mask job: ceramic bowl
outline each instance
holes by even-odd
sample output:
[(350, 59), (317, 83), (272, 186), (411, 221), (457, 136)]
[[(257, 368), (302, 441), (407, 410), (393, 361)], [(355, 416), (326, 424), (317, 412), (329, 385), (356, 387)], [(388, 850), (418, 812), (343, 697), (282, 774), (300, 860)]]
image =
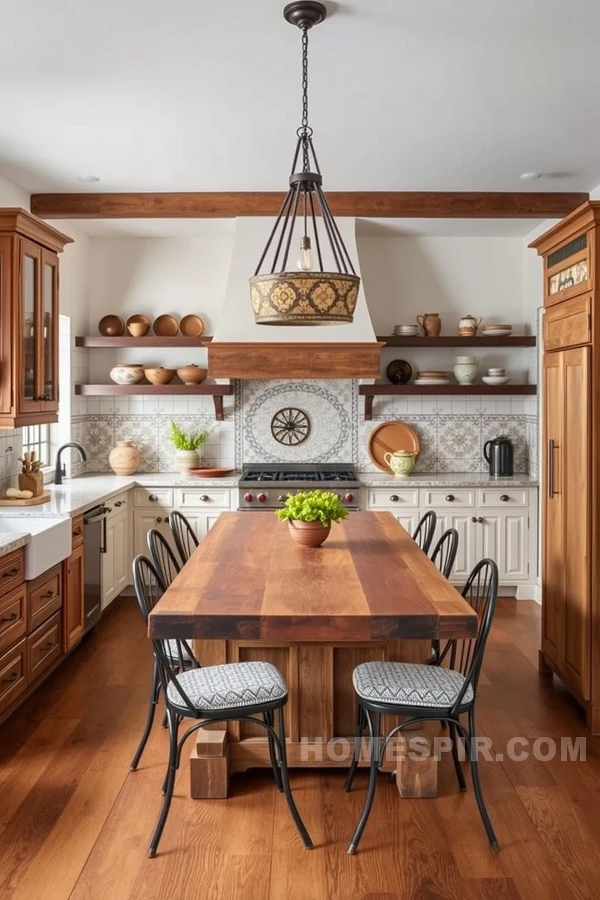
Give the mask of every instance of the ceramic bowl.
[(139, 315), (134, 315), (128, 318), (126, 323), (129, 334), (134, 337), (143, 337), (150, 331), (150, 319), (144, 315), (138, 314)]
[(155, 335), (162, 337), (172, 337), (177, 335), (179, 328), (178, 320), (173, 315), (165, 314), (156, 318), (153, 323), (153, 328)]
[(499, 376), (501, 377), (505, 375), (505, 369), (503, 368), (488, 368), (488, 370), (487, 374), (490, 376)]
[(202, 383), (207, 377), (207, 369), (194, 364), (189, 364), (176, 370), (178, 378), (181, 380), (184, 385), (197, 385)]
[(165, 385), (170, 383), (175, 376), (177, 370), (165, 368), (161, 366), (157, 367), (149, 368), (144, 369), (144, 374), (146, 378), (151, 384), (158, 385)]
[(111, 314), (103, 317), (98, 324), (98, 328), (100, 335), (107, 337), (115, 337), (122, 336), (125, 330), (125, 322), (120, 316)]
[(116, 364), (110, 371), (109, 375), (113, 382), (122, 385), (127, 385), (136, 384), (142, 381), (144, 377), (144, 371), (143, 366), (131, 364)]
[(482, 381), (486, 384), (492, 386), (500, 386), (505, 384), (510, 381), (510, 376), (482, 376)]
[(191, 314), (183, 317), (179, 324), (179, 330), (182, 335), (188, 337), (199, 337), (204, 331), (204, 323), (201, 317)]

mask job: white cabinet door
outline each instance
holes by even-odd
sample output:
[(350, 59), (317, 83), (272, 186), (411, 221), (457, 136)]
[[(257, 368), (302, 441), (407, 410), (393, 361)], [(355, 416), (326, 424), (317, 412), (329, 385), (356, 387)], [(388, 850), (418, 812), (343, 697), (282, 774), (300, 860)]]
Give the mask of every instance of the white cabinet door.
[(510, 584), (528, 579), (529, 560), (530, 552), (528, 515), (526, 511), (516, 511), (488, 514), (483, 516), (483, 531), (484, 541), (482, 555), (492, 557), (498, 564), (500, 581)]
[(115, 596), (119, 595), (132, 581), (131, 568), (131, 560), (129, 550), (128, 519), (126, 512), (115, 517), (111, 523), (113, 534), (113, 577)]
[(444, 531), (450, 528), (456, 529), (459, 537), (457, 554), (451, 580), (463, 584), (478, 559), (478, 539), (480, 526), (473, 522), (474, 510), (467, 510), (450, 512), (436, 510), (438, 516), (436, 530), (431, 550)]
[(399, 522), (411, 536), (416, 528), (419, 520), (418, 510), (415, 510), (412, 514), (408, 511), (403, 514), (395, 514), (395, 516)]
[(147, 533), (152, 528), (157, 528), (167, 539), (170, 534), (170, 529), (166, 520), (168, 514), (168, 510), (158, 509), (152, 510), (136, 509), (134, 512), (134, 555), (140, 555), (148, 556)]
[(496, 562), (499, 568), (499, 575), (502, 580), (501, 558), (503, 551), (503, 531), (502, 514), (487, 511), (485, 515), (479, 515), (476, 527), (478, 532), (479, 542), (479, 546), (478, 559), (487, 558), (491, 559)]

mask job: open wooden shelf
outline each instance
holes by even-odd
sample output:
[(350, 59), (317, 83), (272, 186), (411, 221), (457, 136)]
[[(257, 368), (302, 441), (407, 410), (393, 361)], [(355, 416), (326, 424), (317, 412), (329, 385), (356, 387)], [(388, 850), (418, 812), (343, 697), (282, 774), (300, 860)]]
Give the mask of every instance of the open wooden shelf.
[(203, 383), (199, 385), (170, 384), (164, 385), (142, 384), (124, 385), (110, 384), (81, 384), (75, 385), (75, 394), (81, 396), (163, 395), (171, 395), (175, 396), (184, 395), (212, 395), (215, 408), (215, 417), (218, 421), (222, 421), (224, 417), (223, 404), (223, 397), (234, 394), (234, 387), (230, 384)]
[(379, 395), (392, 396), (433, 395), (454, 395), (458, 396), (475, 395), (537, 395), (537, 385), (531, 384), (508, 383), (500, 386), (493, 386), (482, 384), (460, 385), (456, 384), (434, 385), (421, 385), (411, 384), (401, 385), (383, 384), (359, 385), (359, 394), (365, 397), (365, 420), (372, 420), (374, 397)]
[(180, 335), (169, 337), (163, 337), (154, 335), (141, 337), (134, 337), (127, 335), (117, 337), (93, 336), (75, 336), (75, 346), (85, 348), (141, 348), (145, 347), (154, 348), (160, 347), (165, 348), (199, 348), (212, 341), (212, 336), (202, 334), (198, 337), (187, 337)]
[(469, 347), (536, 347), (536, 337), (527, 335), (513, 335), (506, 337), (493, 337), (478, 335), (471, 337), (461, 337), (457, 335), (433, 337), (421, 335), (415, 337), (405, 336), (390, 335), (386, 336), (377, 336), (377, 341), (383, 342), (389, 347), (436, 347), (440, 348)]

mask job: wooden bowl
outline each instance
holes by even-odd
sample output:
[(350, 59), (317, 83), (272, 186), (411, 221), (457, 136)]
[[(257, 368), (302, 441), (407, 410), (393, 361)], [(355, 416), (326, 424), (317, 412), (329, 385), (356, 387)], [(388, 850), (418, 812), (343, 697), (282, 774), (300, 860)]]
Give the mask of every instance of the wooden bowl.
[(100, 335), (108, 337), (115, 337), (122, 336), (125, 330), (125, 322), (120, 316), (111, 314), (103, 317), (98, 324), (98, 328)]
[(150, 331), (150, 320), (147, 316), (140, 314), (139, 314), (128, 317), (126, 325), (130, 335), (134, 337), (143, 337)]
[(179, 324), (179, 330), (182, 335), (188, 337), (198, 337), (203, 334), (205, 326), (202, 318), (196, 315), (186, 315), (181, 320)]
[(176, 370), (160, 366), (144, 369), (144, 374), (146, 378), (151, 384), (158, 385), (165, 385), (170, 383), (175, 376)]
[(235, 471), (233, 468), (217, 467), (202, 467), (198, 468), (191, 468), (188, 473), (200, 478), (216, 478), (225, 476)]
[(190, 364), (177, 369), (177, 375), (184, 385), (197, 385), (202, 383), (207, 377), (207, 369), (194, 364)]
[(174, 337), (178, 332), (178, 321), (174, 316), (166, 314), (158, 317), (154, 320), (153, 327), (155, 335), (163, 337)]

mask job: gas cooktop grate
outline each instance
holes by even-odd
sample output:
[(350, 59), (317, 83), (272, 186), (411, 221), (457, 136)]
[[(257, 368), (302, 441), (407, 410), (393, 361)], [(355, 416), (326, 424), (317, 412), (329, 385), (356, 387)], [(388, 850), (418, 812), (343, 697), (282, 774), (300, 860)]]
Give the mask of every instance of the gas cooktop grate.
[(355, 471), (347, 470), (323, 471), (319, 470), (311, 471), (303, 471), (267, 470), (258, 471), (247, 471), (242, 473), (241, 482), (269, 483), (288, 482), (357, 482)]

